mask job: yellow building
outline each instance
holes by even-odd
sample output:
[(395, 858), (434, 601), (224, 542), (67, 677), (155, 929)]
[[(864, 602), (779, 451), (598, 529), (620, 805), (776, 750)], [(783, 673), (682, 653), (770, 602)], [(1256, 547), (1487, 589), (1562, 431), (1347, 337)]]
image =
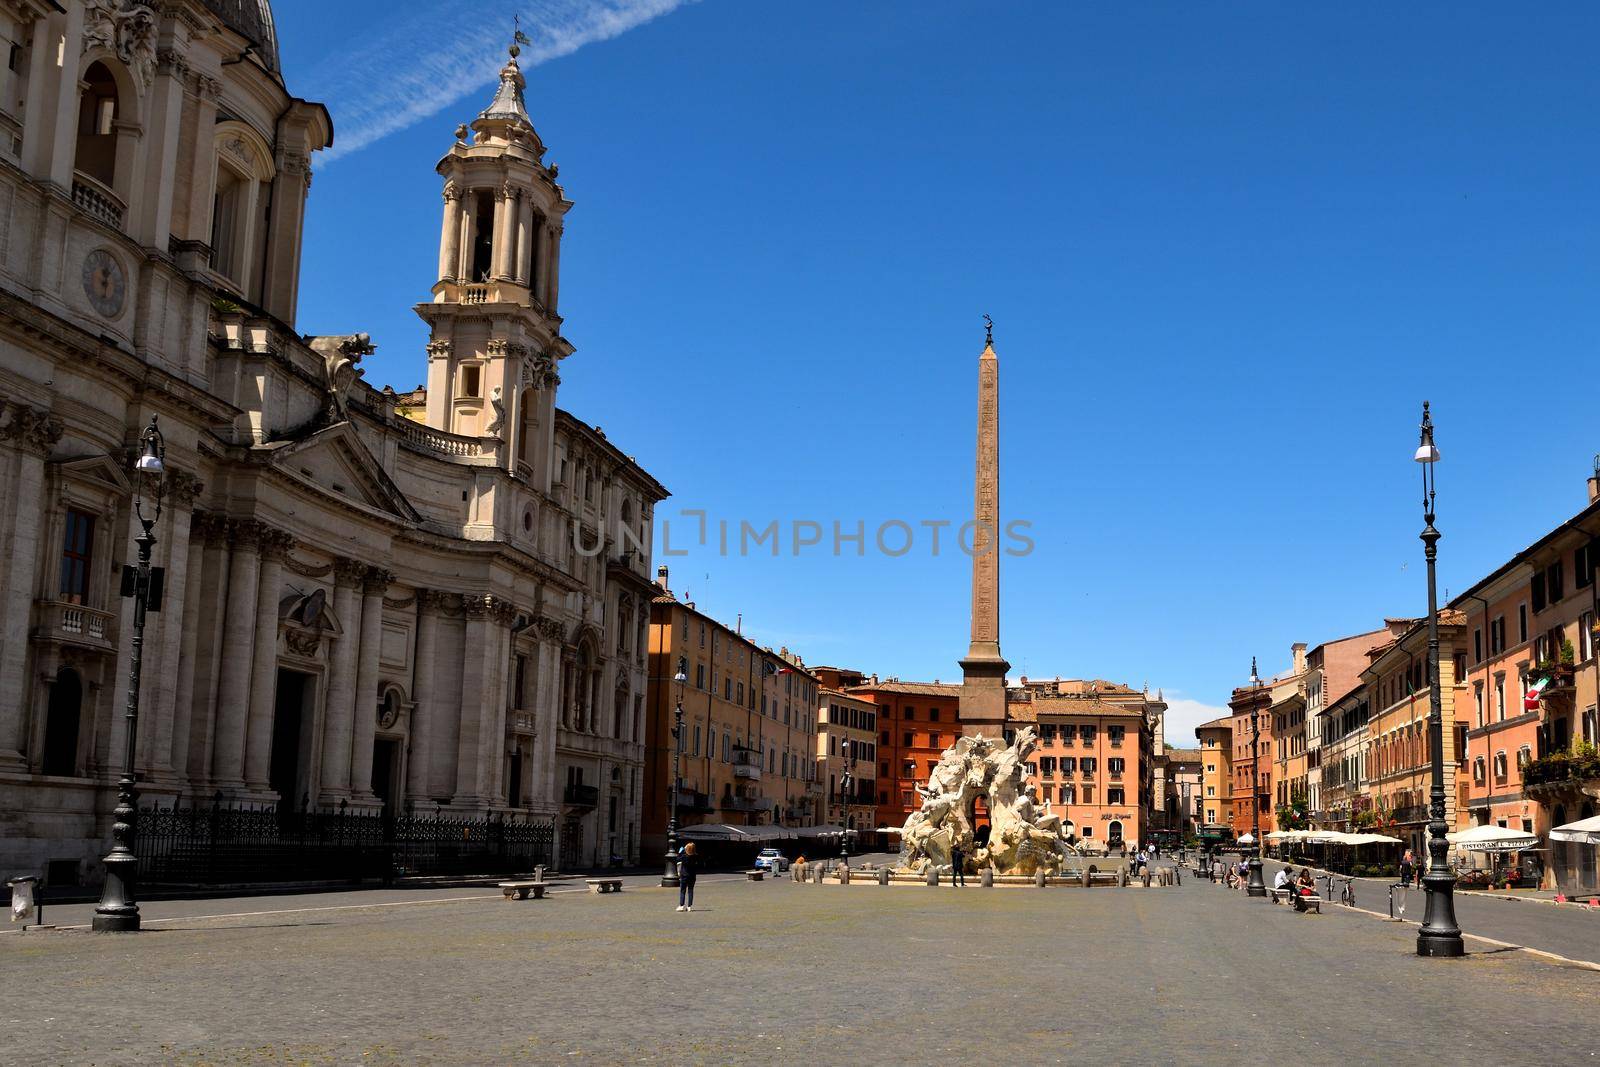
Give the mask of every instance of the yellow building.
[(814, 826), (822, 787), (816, 777), (818, 682), (795, 654), (768, 649), (696, 609), (693, 602), (679, 601), (667, 586), (667, 567), (658, 568), (657, 592), (651, 603), (649, 649), (650, 658), (643, 824), (646, 854), (664, 849), (668, 790), (674, 760), (673, 725), (678, 704), (684, 709), (677, 820), (680, 827), (710, 823), (743, 826)]
[(819, 698), (817, 747), (818, 779), (825, 787), (819, 802), (822, 823), (859, 830), (872, 828), (875, 824), (877, 778), (878, 706), (870, 701), (834, 689), (821, 689)]
[[(1377, 830), (1403, 839), (1419, 857), (1424, 857), (1432, 767), (1429, 746), (1430, 685), (1427, 675), (1427, 624), (1422, 620), (1406, 630), (1395, 642), (1375, 653), (1368, 668), (1362, 674), (1372, 710), (1368, 730), (1365, 791), (1377, 816)], [(1465, 754), (1466, 721), (1457, 724), (1456, 705), (1464, 687), (1459, 683), (1465, 663), (1465, 614), (1459, 610), (1443, 609), (1439, 619), (1440, 661), (1439, 666), (1443, 730), (1446, 821), (1452, 831), (1457, 828), (1458, 812), (1466, 812), (1457, 795), (1458, 767)]]
[(1232, 822), (1232, 716), (1225, 716), (1195, 728), (1199, 740), (1201, 761), (1201, 807), (1200, 822), (1207, 827), (1230, 827)]

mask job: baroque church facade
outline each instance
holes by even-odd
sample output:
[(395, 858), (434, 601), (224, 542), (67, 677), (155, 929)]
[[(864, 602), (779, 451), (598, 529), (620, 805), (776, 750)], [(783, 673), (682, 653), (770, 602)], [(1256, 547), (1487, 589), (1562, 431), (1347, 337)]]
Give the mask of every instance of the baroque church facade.
[(133, 614), (117, 575), (135, 556), (131, 466), (140, 432), (155, 416), (165, 439), (167, 469), (153, 562), (165, 570), (164, 604), (146, 620), (136, 758), (141, 808), (225, 804), (392, 815), (404, 811), (548, 821), (554, 862), (569, 867), (638, 860), (653, 507), (667, 490), (601, 433), (555, 405), (561, 366), (574, 350), (560, 332), (559, 259), (567, 201), (526, 111), (514, 47), (492, 101), (438, 162), (444, 202), (437, 283), (417, 311), (430, 327), (425, 388), (403, 395), (361, 379), (367, 336), (302, 337), (293, 329), (310, 156), (334, 139), (327, 109), (292, 96), (282, 80), (269, 0), (0, 0), (0, 257), (0, 495), (9, 502), (0, 522), (0, 869), (96, 882), (122, 765)]

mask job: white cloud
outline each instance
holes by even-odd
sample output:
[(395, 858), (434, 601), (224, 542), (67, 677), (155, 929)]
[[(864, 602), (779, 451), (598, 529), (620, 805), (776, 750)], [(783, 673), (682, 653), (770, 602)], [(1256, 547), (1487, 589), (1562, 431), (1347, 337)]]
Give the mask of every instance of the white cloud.
[(505, 58), (514, 11), (523, 14), (523, 29), (530, 39), (518, 61), (525, 72), (552, 59), (568, 55), (588, 44), (608, 40), (682, 6), (687, 0), (541, 0), (529, 10), (519, 1), (438, 0), (410, 8), (410, 14), (394, 20), (387, 30), (363, 46), (345, 48), (306, 75), (307, 86), (332, 112), (336, 128), (335, 145), (320, 156), (324, 163), (355, 152), (380, 139), (434, 115), (480, 88), (486, 90), (482, 104), (488, 104), (487, 87), (494, 83)]
[(1209, 705), (1196, 700), (1172, 696), (1167, 698), (1168, 708), (1165, 721), (1165, 741), (1177, 748), (1194, 748), (1199, 746), (1193, 731), (1198, 725), (1229, 714), (1230, 710), (1225, 706)]

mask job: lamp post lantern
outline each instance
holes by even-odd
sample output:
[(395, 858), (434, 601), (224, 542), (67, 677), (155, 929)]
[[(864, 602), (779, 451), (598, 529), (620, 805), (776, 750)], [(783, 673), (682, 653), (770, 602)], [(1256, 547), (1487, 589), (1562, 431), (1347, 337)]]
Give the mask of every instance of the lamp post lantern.
[[(120, 594), (134, 600), (127, 700), (124, 760), (113, 817), (111, 850), (104, 860), (106, 871), (101, 897), (91, 921), (95, 932), (131, 932), (140, 930), (140, 913), (135, 894), (137, 807), (135, 765), (144, 626), (147, 612), (160, 612), (165, 569), (151, 567), (152, 550), (156, 540), (152, 531), (161, 514), (164, 489), (164, 440), (154, 416), (139, 438), (140, 453), (135, 463), (133, 513), (143, 530), (135, 540), (138, 547), (137, 566), (123, 566)], [(149, 515), (145, 513), (147, 491), (153, 507)]]
[(1453, 895), (1456, 879), (1448, 861), (1447, 824), (1445, 820), (1444, 751), (1441, 691), (1439, 669), (1438, 611), (1436, 585), (1437, 543), (1441, 536), (1434, 524), (1434, 465), (1441, 456), (1434, 442), (1429, 403), (1424, 401), (1419, 445), (1413, 459), (1422, 465), (1424, 528), (1419, 537), (1424, 542), (1427, 577), (1428, 618), (1427, 666), (1429, 690), (1429, 736), (1431, 768), (1430, 819), (1428, 826), (1429, 867), (1422, 880), (1426, 895), (1424, 916), (1417, 938), (1417, 955), (1433, 957), (1461, 957), (1464, 953), (1463, 938), (1454, 912)]
[(664, 873), (660, 885), (664, 887), (679, 887), (677, 860), (677, 817), (678, 803), (681, 792), (681, 761), (684, 711), (682, 703), (683, 687), (686, 681), (686, 658), (680, 657), (677, 671), (673, 679), (676, 688), (673, 732), (674, 744), (674, 773), (669, 784), (669, 819), (667, 827), (667, 842)]
[[(1259, 787), (1259, 733), (1260, 707), (1253, 707), (1251, 715), (1252, 735), (1252, 840), (1251, 853), (1247, 865), (1247, 895), (1263, 898), (1268, 893), (1263, 878), (1261, 853), (1262, 847), (1260, 824), (1261, 793)], [(1256, 658), (1252, 657), (1250, 684), (1254, 687), (1260, 687), (1262, 683), (1258, 675)]]

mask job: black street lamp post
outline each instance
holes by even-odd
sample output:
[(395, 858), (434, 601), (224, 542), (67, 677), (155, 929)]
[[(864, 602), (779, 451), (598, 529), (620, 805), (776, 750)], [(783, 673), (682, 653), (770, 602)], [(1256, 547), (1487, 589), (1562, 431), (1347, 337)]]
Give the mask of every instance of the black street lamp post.
[(1464, 953), (1463, 937), (1454, 913), (1453, 895), (1456, 879), (1448, 863), (1448, 828), (1445, 818), (1444, 750), (1441, 694), (1439, 674), (1439, 648), (1436, 579), (1437, 543), (1441, 536), (1434, 524), (1434, 465), (1440, 457), (1434, 442), (1429, 403), (1424, 401), (1420, 443), (1413, 458), (1423, 466), (1423, 506), (1425, 527), (1419, 537), (1424, 542), (1427, 574), (1428, 620), (1429, 743), (1432, 767), (1428, 834), (1429, 868), (1421, 879), (1426, 893), (1424, 917), (1417, 938), (1417, 955), (1433, 957), (1461, 957)]
[[(1261, 793), (1259, 787), (1259, 733), (1260, 707), (1253, 707), (1251, 716), (1252, 732), (1252, 839), (1251, 852), (1247, 865), (1247, 895), (1263, 897), (1268, 894), (1263, 877), (1261, 854), (1262, 846), (1260, 824)], [(1262, 684), (1258, 675), (1256, 659), (1252, 656), (1252, 671), (1250, 681), (1253, 686), (1258, 687)]]
[(855, 761), (854, 748), (849, 738), (844, 738), (841, 747), (846, 761), (840, 784), (841, 817), (840, 840), (840, 863), (847, 868), (849, 863), (848, 840), (848, 831), (850, 800), (850, 792), (853, 787), (853, 766)]
[(678, 846), (677, 837), (677, 816), (678, 804), (681, 793), (681, 763), (684, 711), (682, 703), (683, 687), (686, 681), (686, 659), (680, 658), (677, 672), (673, 680), (676, 686), (673, 733), (674, 741), (674, 772), (669, 787), (669, 819), (667, 827), (667, 842), (664, 873), (660, 885), (669, 888), (679, 886), (677, 859)]
[[(106, 871), (102, 895), (92, 919), (92, 929), (97, 932), (131, 932), (140, 930), (140, 913), (135, 894), (137, 807), (135, 768), (143, 638), (146, 612), (159, 612), (165, 571), (151, 566), (152, 550), (156, 540), (152, 531), (160, 516), (164, 482), (164, 441), (154, 416), (139, 438), (140, 453), (135, 464), (134, 513), (143, 530), (135, 540), (138, 547), (138, 566), (123, 566), (121, 594), (134, 600), (129, 676), (125, 716), (126, 728), (123, 770), (118, 787), (118, 802), (113, 812), (112, 849), (104, 860)], [(143, 511), (145, 488), (149, 488), (154, 507), (148, 518)]]

